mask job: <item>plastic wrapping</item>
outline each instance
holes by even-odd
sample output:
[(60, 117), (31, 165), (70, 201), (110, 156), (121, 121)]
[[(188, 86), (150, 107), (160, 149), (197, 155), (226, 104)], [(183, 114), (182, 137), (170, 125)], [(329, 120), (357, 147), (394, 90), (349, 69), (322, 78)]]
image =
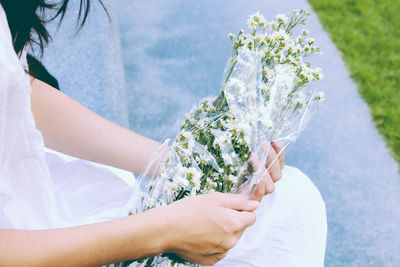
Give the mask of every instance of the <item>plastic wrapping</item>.
[[(316, 105), (322, 98), (322, 94), (305, 86), (308, 82), (321, 79), (320, 69), (313, 69), (302, 59), (311, 54), (319, 53), (319, 48), (313, 46), (313, 39), (304, 40), (307, 31), (293, 39), (291, 33), (293, 26), (304, 23), (309, 14), (304, 11), (295, 11), (290, 15), (278, 15), (276, 21), (268, 22), (258, 12), (250, 17), (248, 23), (252, 32), (246, 36), (241, 30), (236, 40), (230, 35), (233, 44), (233, 51), (225, 69), (221, 91), (218, 95), (206, 97), (200, 101), (188, 112), (180, 123), (180, 131), (173, 140), (166, 140), (164, 144), (152, 157), (142, 177), (155, 177), (148, 186), (148, 190), (141, 198), (140, 204), (136, 212), (141, 212), (158, 206), (162, 206), (185, 197), (208, 193), (213, 191), (239, 193), (251, 198), (265, 171), (273, 165), (279, 155), (290, 143), (294, 142), (315, 109)], [(171, 255), (162, 255), (134, 261), (130, 266), (198, 266)], [(282, 148), (275, 158), (270, 158), (269, 150), (273, 148), (272, 143), (279, 143)], [(119, 266), (128, 265), (127, 261)]]

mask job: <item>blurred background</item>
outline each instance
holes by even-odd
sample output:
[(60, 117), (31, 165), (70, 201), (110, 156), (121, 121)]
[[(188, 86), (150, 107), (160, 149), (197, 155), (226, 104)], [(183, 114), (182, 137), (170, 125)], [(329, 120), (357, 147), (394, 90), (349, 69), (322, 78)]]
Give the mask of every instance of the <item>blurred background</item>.
[(76, 34), (76, 18), (79, 7), (71, 8), (59, 30), (53, 25), (54, 38), (52, 44), (45, 51), (43, 63), (58, 80), (61, 90), (104, 117), (144, 135), (161, 141), (185, 112), (202, 97), (217, 93), (220, 89), (222, 73), (231, 51), (231, 44), (227, 37), (230, 32), (236, 34), (241, 28), (245, 29), (248, 15), (258, 10), (268, 19), (295, 9), (305, 9), (313, 12), (307, 27), (324, 54), (312, 59), (312, 63), (323, 68), (325, 79), (312, 85), (325, 91), (326, 99), (304, 133), (287, 153), (287, 164), (297, 167), (306, 173), (319, 189), (326, 203), (328, 219), (328, 239), (326, 255), (326, 266), (400, 266), (400, 177), (396, 158), (400, 160), (400, 57), (398, 52), (400, 47), (400, 1), (386, 0), (262, 0), (221, 0), (217, 1), (171, 0), (146, 1), (126, 0), (104, 1), (110, 15), (110, 22), (101, 6), (93, 1), (89, 21), (80, 32)]

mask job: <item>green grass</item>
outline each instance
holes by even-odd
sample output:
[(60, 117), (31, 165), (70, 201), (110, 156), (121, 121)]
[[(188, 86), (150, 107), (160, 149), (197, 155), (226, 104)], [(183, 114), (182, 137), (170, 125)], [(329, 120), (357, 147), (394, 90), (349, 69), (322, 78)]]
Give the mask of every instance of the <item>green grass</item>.
[(375, 122), (380, 132), (385, 138), (395, 158), (400, 162), (400, 0), (309, 0), (320, 20), (341, 52), (353, 78), (357, 83), (360, 93), (369, 105)]

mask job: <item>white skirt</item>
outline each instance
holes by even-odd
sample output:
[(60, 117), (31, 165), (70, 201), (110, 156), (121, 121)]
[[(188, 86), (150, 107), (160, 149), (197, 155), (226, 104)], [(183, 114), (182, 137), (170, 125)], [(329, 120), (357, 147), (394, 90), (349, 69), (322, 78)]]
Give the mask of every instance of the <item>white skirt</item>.
[(63, 203), (64, 209), (68, 211), (69, 215), (63, 216), (69, 220), (68, 226), (73, 226), (101, 222), (123, 217), (128, 215), (131, 209), (135, 207), (138, 193), (139, 187), (132, 173), (119, 169), (66, 155), (46, 148), (45, 151), (45, 157), (53, 183), (56, 188), (58, 203)]
[[(236, 267), (253, 266), (262, 267), (272, 266), (276, 267), (291, 266), (302, 267), (323, 266), (327, 231), (325, 204), (318, 190), (307, 176), (296, 168), (286, 166), (283, 170), (283, 178), (277, 182), (275, 191), (264, 198), (256, 212), (257, 220), (255, 224), (247, 229), (238, 243), (228, 254), (226, 258), (215, 265), (219, 267)], [(46, 154), (46, 160), (55, 185), (60, 193), (63, 201), (73, 213), (69, 217), (76, 221), (87, 223), (91, 223), (109, 220), (126, 216), (137, 200), (134, 195), (138, 195), (139, 186), (131, 173), (107, 166), (75, 158), (47, 149)]]
[(282, 179), (276, 183), (275, 191), (271, 194), (264, 197), (260, 206), (256, 211), (257, 219), (255, 224), (247, 229), (238, 243), (228, 254), (226, 258), (219, 262), (216, 266), (221, 267), (244, 267), (248, 266), (267, 267), (303, 267), (324, 266), (324, 260), (327, 232), (327, 222), (325, 204), (318, 190), (307, 176), (295, 167), (285, 166)]

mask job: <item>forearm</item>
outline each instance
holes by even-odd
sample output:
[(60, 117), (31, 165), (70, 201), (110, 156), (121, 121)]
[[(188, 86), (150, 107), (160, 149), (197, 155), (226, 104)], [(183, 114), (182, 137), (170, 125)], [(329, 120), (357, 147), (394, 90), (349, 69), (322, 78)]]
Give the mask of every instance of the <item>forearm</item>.
[(109, 222), (101, 223), (78, 227), (52, 230), (40, 230), (36, 231), (24, 230), (0, 230), (0, 266), (98, 266), (126, 260), (141, 258), (147, 256), (163, 253), (167, 243), (168, 227), (162, 217), (163, 209), (156, 209), (151, 211), (121, 219)]
[(156, 150), (161, 144), (153, 140), (142, 136), (109, 121), (103, 118), (91, 111), (61, 92), (38, 80), (32, 80), (32, 92), (31, 96), (32, 108), (37, 128), (42, 132), (46, 146), (57, 151), (77, 157), (116, 167), (137, 173), (141, 173), (146, 165), (152, 152)]

